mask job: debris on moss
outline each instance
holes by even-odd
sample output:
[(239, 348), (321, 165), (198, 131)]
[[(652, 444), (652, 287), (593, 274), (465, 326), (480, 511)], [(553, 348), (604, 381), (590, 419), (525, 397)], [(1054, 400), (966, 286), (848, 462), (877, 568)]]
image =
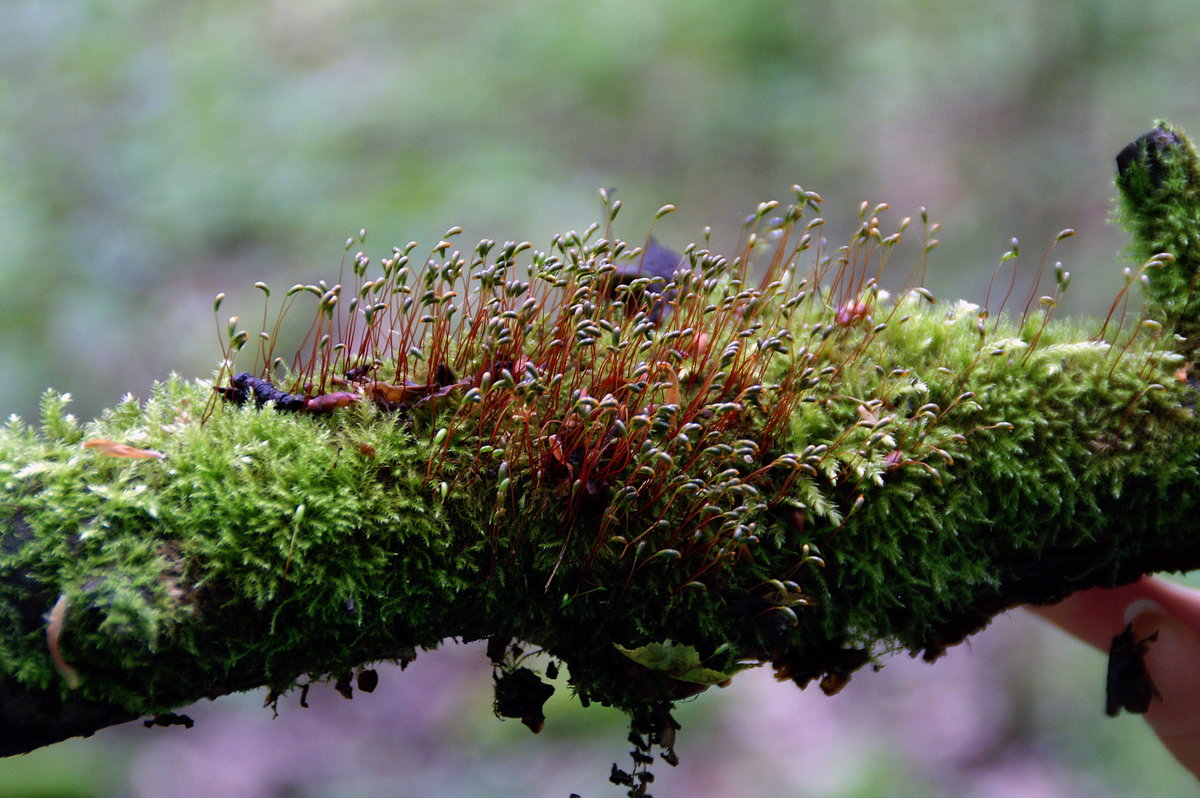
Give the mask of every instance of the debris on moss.
[[(602, 222), (555, 238), (548, 249), (487, 240), (460, 250), (453, 228), (425, 259), (398, 247), (377, 264), (360, 252), (335, 283), (292, 287), (280, 313), (313, 294), (315, 319), (295, 361), (277, 356), (278, 322), (254, 337), (231, 318), (214, 380), (166, 379), (144, 403), (130, 398), (87, 424), (66, 413), (69, 397), (46, 393), (37, 430), (14, 417), (0, 434), (0, 657), (7, 685), (58, 701), (162, 718), (196, 699), (267, 685), (273, 698), (312, 679), (340, 680), (375, 660), (409, 660), (447, 638), (486, 639), (497, 670), (497, 711), (539, 730), (548, 687), (516, 652), (534, 646), (566, 665), (577, 698), (629, 713), (641, 757), (658, 745), (674, 760), (672, 703), (763, 663), (783, 678), (837, 692), (853, 672), (887, 651), (906, 650), (933, 659), (1011, 605), (1053, 601), (1079, 588), (1129, 581), (1145, 571), (1200, 566), (1191, 520), (1197, 511), (1196, 436), (1187, 333), (1198, 314), (1191, 293), (1195, 259), (1197, 160), (1184, 135), (1164, 125), (1122, 153), (1120, 185), (1136, 244), (1150, 286), (1148, 316), (1131, 322), (1120, 303), (1103, 323), (1052, 319), (1071, 277), (1059, 268), (1048, 296), (1035, 285), (1021, 309), (938, 302), (917, 280), (937, 229), (922, 212), (918, 264), (907, 286), (891, 296), (879, 276), (914, 221), (883, 228), (886, 206), (862, 206), (852, 240), (833, 250), (822, 241), (821, 197), (798, 187), (791, 205), (761, 204), (732, 260), (697, 243), (676, 254), (653, 241), (635, 247), (611, 234), (618, 203), (608, 201)], [(642, 766), (618, 779), (638, 795)], [(18, 750), (17, 726), (1, 748)]]

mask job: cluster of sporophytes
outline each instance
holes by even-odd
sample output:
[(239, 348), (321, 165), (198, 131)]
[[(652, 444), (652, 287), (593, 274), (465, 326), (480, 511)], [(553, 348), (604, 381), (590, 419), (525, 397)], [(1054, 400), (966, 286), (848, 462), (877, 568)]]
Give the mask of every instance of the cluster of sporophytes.
[[(547, 249), (488, 240), (460, 249), (456, 227), (423, 258), (413, 243), (374, 262), (351, 238), (337, 283), (293, 286), (272, 320), (268, 287), (258, 336), (229, 320), (214, 381), (167, 380), (143, 404), (131, 398), (87, 425), (64, 413), (65, 397), (46, 394), (40, 431), (13, 419), (1, 438), (0, 659), (9, 684), (132, 715), (165, 713), (197, 698), (267, 684), (273, 699), (306, 680), (332, 678), (349, 692), (351, 672), (379, 659), (408, 660), (446, 638), (487, 639), (496, 671), (497, 711), (539, 730), (558, 664), (538, 675), (524, 652), (538, 649), (565, 666), (579, 700), (617, 706), (632, 715), (635, 770), (612, 775), (635, 795), (646, 794), (651, 747), (673, 762), (671, 704), (756, 664), (835, 693), (856, 669), (891, 650), (936, 655), (1008, 607), (1187, 563), (1154, 559), (1187, 544), (1196, 455), (1185, 339), (1172, 334), (1195, 318), (1190, 292), (1196, 210), (1195, 154), (1183, 134), (1162, 126), (1168, 145), (1143, 136), (1122, 168), (1126, 215), (1145, 263), (1127, 271), (1127, 288), (1147, 281), (1150, 301), (1140, 317), (1123, 290), (1103, 322), (1051, 320), (1071, 275), (1045, 258), (1032, 290), (1016, 291), (1008, 273), (1018, 249), (1005, 254), (985, 304), (940, 302), (920, 283), (938, 225), (906, 218), (885, 228), (886, 206), (861, 205), (856, 232), (841, 248), (824, 243), (820, 196), (796, 187), (794, 202), (760, 204), (732, 258), (699, 243), (676, 253), (649, 239), (632, 245), (612, 235), (619, 204), (604, 194), (603, 222), (555, 238)], [(296, 357), (278, 355), (284, 320), (308, 294), (317, 307)], [(880, 286), (884, 269), (904, 237), (920, 238), (909, 278), (890, 293)]]

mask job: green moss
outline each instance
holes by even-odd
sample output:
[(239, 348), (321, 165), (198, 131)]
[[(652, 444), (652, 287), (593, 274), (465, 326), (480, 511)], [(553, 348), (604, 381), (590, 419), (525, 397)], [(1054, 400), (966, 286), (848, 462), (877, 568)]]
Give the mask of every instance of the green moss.
[[(144, 713), (167, 711), (201, 697), (265, 684), (278, 692), (304, 679), (337, 676), (374, 659), (407, 659), (449, 637), (526, 640), (569, 666), (572, 687), (583, 700), (619, 706), (662, 742), (671, 702), (757, 661), (802, 684), (820, 676), (830, 691), (878, 653), (899, 648), (934, 656), (1009, 606), (1130, 579), (1146, 569), (1188, 565), (1159, 555), (1187, 546), (1195, 507), (1197, 441), (1190, 386), (1175, 374), (1182, 361), (1159, 323), (1100, 338), (1101, 325), (1052, 321), (1052, 302), (1021, 319), (993, 318), (973, 304), (936, 305), (916, 291), (891, 301), (870, 281), (846, 288), (891, 241), (872, 218), (835, 264), (818, 258), (808, 278), (787, 238), (816, 196), (804, 192), (787, 212), (783, 236), (755, 238), (737, 262), (693, 248), (661, 324), (639, 255), (620, 242), (568, 233), (514, 277), (522, 245), (481, 242), (470, 262), (444, 242), (425, 271), (408, 274), (406, 251), (383, 263), (395, 299), (372, 305), (365, 255), (356, 259), (356, 324), (337, 320), (333, 289), (321, 292), (311, 356), (289, 378), (321, 394), (338, 376), (368, 367), (379, 382), (349, 380), (363, 398), (327, 415), (215, 402), (211, 383), (170, 377), (143, 403), (128, 399), (89, 425), (69, 419), (65, 396), (45, 395), (39, 431), (13, 420), (0, 437), (0, 666), (23, 684)], [(57, 644), (81, 681), (72, 689), (53, 661), (43, 617), (64, 596), (67, 607)], [(127, 460), (81, 444), (101, 438), (163, 454)], [(744, 261), (757, 254), (775, 263), (759, 288), (747, 288)], [(382, 375), (407, 386), (402, 399), (382, 400)], [(1175, 308), (1171, 293), (1155, 282), (1154, 308)], [(248, 335), (231, 327), (229, 359)]]
[[(1191, 424), (1180, 397), (1168, 372), (1172, 358), (1147, 376), (1148, 351), (1136, 346), (1121, 356), (1068, 325), (1051, 325), (1033, 352), (1010, 324), (980, 341), (971, 313), (924, 309), (913, 301), (904, 322), (891, 323), (868, 343), (850, 333), (835, 351), (858, 350), (857, 361), (836, 381), (813, 387), (788, 420), (788, 434), (756, 458), (719, 450), (675, 470), (706, 482), (742, 530), (721, 543), (724, 554), (681, 553), (674, 516), (695, 508), (681, 502), (655, 504), (668, 524), (627, 517), (619, 541), (592, 553), (597, 522), (581, 513), (564, 530), (561, 506), (517, 501), (504, 531), (491, 523), (498, 497), (490, 465), (475, 468), (467, 445), (451, 451), (439, 475), (463, 477), (444, 498), (429, 473), (430, 439), (414, 421), (367, 406), (320, 418), (245, 407), (219, 409), (203, 426), (198, 419), (209, 389), (175, 379), (160, 386), (139, 413), (127, 402), (79, 432), (62, 431), (62, 404), (48, 399), (41, 437), (18, 427), (5, 436), (6, 512), (33, 530), (8, 569), (37, 568), (46, 601), (65, 592), (72, 607), (63, 646), (84, 677), (83, 694), (144, 711), (175, 706), (244, 670), (259, 672), (274, 686), (457, 635), (510, 635), (546, 645), (588, 683), (589, 697), (634, 709), (635, 698), (612, 690), (613, 646), (677, 639), (709, 655), (723, 647), (722, 665), (833, 637), (868, 648), (929, 646), (930, 622), (1005, 582), (1004, 569), (1051, 546), (1073, 546), (1110, 535), (1106, 500), (1138, 478), (1161, 483), (1193, 454), (1167, 442)], [(126, 441), (165, 453), (165, 459), (126, 460), (79, 448), (84, 437)], [(39, 629), (26, 632), (24, 656), (40, 660), (38, 685), (54, 677)], [(165, 657), (189, 660), (191, 677), (152, 682)], [(796, 602), (775, 604), (761, 586), (770, 579), (793, 581)], [(799, 467), (780, 466), (748, 481), (766, 460), (818, 450)], [(805, 543), (821, 552), (827, 566), (801, 565)], [(736, 604), (767, 605), (747, 620)], [(528, 487), (529, 474), (515, 474), (512, 494)], [(221, 629), (220, 641), (201, 639), (198, 629)], [(614, 551), (640, 534), (643, 540), (621, 556)], [(715, 578), (688, 579), (707, 566)], [(781, 375), (793, 365), (784, 357), (775, 369)]]
[(1186, 349), (1189, 353), (1195, 349), (1197, 332), (1200, 328), (1200, 294), (1195, 290), (1200, 268), (1200, 243), (1196, 223), (1200, 216), (1200, 160), (1190, 139), (1183, 130), (1165, 121), (1157, 121), (1154, 128), (1123, 149), (1118, 156), (1119, 220), (1133, 235), (1132, 253), (1141, 262), (1154, 264), (1144, 271), (1149, 309), (1152, 316), (1172, 322), (1188, 341)]

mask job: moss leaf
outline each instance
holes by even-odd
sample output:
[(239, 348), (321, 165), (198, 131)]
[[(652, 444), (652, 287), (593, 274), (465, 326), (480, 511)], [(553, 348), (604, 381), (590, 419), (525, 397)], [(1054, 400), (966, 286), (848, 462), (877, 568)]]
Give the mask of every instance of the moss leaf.
[(661, 643), (652, 643), (633, 649), (626, 648), (618, 644), (614, 644), (618, 651), (636, 663), (650, 670), (662, 672), (675, 679), (698, 684), (709, 685), (727, 681), (731, 676), (718, 671), (702, 667), (699, 654), (695, 648), (667, 640)]

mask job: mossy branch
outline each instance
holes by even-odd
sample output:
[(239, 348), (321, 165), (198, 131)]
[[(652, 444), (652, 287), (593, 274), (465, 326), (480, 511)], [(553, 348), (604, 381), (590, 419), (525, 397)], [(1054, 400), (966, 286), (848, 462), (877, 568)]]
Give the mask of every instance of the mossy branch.
[(1190, 138), (1169, 123), (1160, 121), (1153, 129), (1125, 147), (1118, 155), (1119, 219), (1132, 234), (1132, 254), (1142, 261), (1149, 261), (1164, 253), (1172, 257), (1148, 276), (1148, 310), (1151, 316), (1174, 324), (1176, 333), (1186, 338), (1177, 348), (1190, 359), (1200, 341), (1200, 293), (1196, 290), (1200, 272), (1200, 230), (1196, 227), (1200, 214), (1200, 162)]
[[(312, 678), (347, 678), (353, 670), (379, 660), (409, 660), (447, 638), (486, 639), (499, 672), (497, 710), (539, 728), (546, 685), (522, 666), (510, 642), (524, 641), (569, 667), (569, 683), (580, 699), (628, 712), (637, 731), (670, 748), (672, 701), (764, 662), (801, 685), (815, 679), (835, 693), (848, 675), (884, 651), (923, 652), (929, 660), (1015, 604), (1051, 602), (1083, 587), (1115, 586), (1146, 572), (1200, 568), (1199, 497), (1190, 354), (1200, 308), (1192, 294), (1200, 233), (1197, 155), (1181, 132), (1162, 125), (1121, 152), (1122, 214), (1150, 267), (1130, 274), (1149, 283), (1147, 319), (1087, 325), (1049, 320), (1056, 298), (1046, 297), (1018, 319), (965, 303), (938, 306), (923, 288), (887, 300), (868, 274), (901, 236), (885, 236), (865, 206), (859, 235), (800, 275), (799, 256), (819, 248), (819, 219), (800, 226), (820, 197), (798, 190), (798, 203), (770, 222), (768, 204), (755, 217), (767, 227), (733, 263), (692, 247), (682, 258), (656, 245), (625, 254), (611, 238), (565, 235), (550, 253), (532, 253), (531, 278), (521, 282), (507, 271), (525, 247), (481, 242), (471, 263), (441, 244), (411, 289), (376, 300), (364, 259), (353, 264), (360, 283), (346, 318), (335, 313), (341, 286), (312, 288), (320, 298), (312, 351), (292, 372), (294, 394), (241, 375), (231, 386), (170, 378), (144, 403), (129, 399), (87, 425), (69, 417), (65, 397), (47, 394), (37, 430), (14, 418), (0, 436), (0, 753), (12, 754), (142, 715), (161, 715), (200, 698), (267, 686), (274, 696)], [(409, 249), (384, 262), (387, 286), (405, 285)], [(749, 282), (745, 269), (754, 252), (770, 255), (765, 278)], [(471, 271), (474, 301), (447, 288)], [(232, 349), (247, 342), (231, 325)]]

